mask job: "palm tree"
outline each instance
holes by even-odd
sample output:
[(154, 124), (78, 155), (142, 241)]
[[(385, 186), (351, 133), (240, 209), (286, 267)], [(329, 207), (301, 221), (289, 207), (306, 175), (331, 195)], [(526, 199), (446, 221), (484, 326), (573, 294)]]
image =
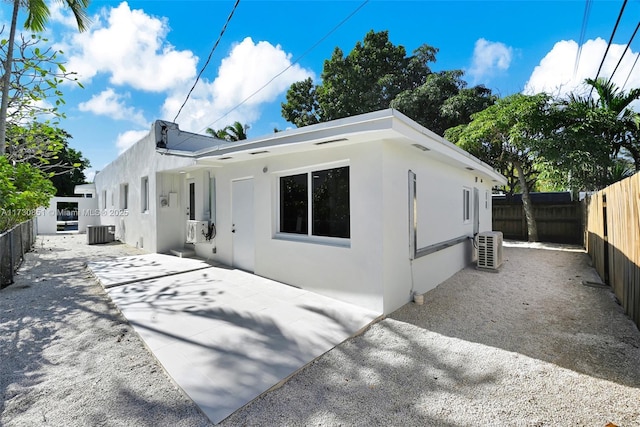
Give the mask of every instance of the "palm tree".
[[(45, 0), (13, 0), (13, 11), (6, 57), (4, 63), (4, 74), (2, 78), (2, 97), (0, 107), (0, 156), (5, 155), (6, 143), (6, 130), (7, 112), (11, 79), (11, 74), (13, 62), (13, 55), (18, 11), (21, 6), (25, 6), (27, 10), (28, 15), (24, 25), (25, 29), (36, 32), (40, 32), (44, 30), (50, 16), (50, 11)], [(85, 31), (90, 21), (86, 13), (86, 9), (89, 4), (89, 0), (57, 0), (66, 5), (72, 12), (76, 20), (79, 31)]]
[(247, 139), (247, 135), (246, 131), (251, 127), (248, 125), (244, 125), (238, 121), (236, 121), (231, 125), (227, 126), (223, 129), (215, 130), (211, 128), (206, 128), (206, 133), (216, 138), (232, 142), (234, 141), (238, 141)]
[(249, 129), (249, 125), (244, 125), (237, 121), (231, 125), (226, 127), (227, 134), (229, 135), (230, 141), (238, 141), (247, 139), (247, 135), (246, 131)]
[(626, 94), (613, 83), (603, 78), (595, 79), (586, 79), (585, 82), (593, 88), (599, 94), (599, 99), (591, 104), (597, 109), (600, 109), (611, 114), (617, 126), (610, 136), (612, 147), (612, 155), (616, 156), (622, 148), (626, 149), (631, 155), (634, 161), (635, 170), (640, 171), (640, 124), (640, 117), (629, 105), (640, 98), (640, 88), (631, 89)]

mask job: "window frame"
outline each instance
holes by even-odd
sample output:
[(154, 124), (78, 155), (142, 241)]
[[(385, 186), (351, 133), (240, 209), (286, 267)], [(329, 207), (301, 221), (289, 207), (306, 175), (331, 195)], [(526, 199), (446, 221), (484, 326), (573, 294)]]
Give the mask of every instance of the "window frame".
[(144, 213), (149, 213), (149, 178), (150, 177), (146, 176), (141, 178), (141, 212)]
[(123, 183), (120, 188), (121, 192), (120, 197), (120, 209), (127, 210), (128, 208), (129, 191), (129, 187), (128, 183)]
[[(346, 247), (350, 247), (351, 233), (352, 190), (351, 167), (348, 161), (343, 161), (326, 164), (320, 164), (307, 167), (279, 172), (275, 177), (276, 181), (275, 202), (275, 231), (274, 238), (286, 240), (325, 244)], [(338, 237), (317, 235), (313, 234), (313, 213), (314, 209), (313, 202), (313, 173), (339, 168), (347, 168), (349, 173), (348, 183), (349, 197), (348, 195), (349, 207), (349, 237)], [(306, 233), (300, 233), (281, 231), (281, 216), (282, 212), (281, 187), (282, 178), (289, 177), (306, 174), (307, 196), (307, 229)]]
[(463, 220), (463, 224), (471, 223), (471, 189), (468, 187), (463, 187), (462, 213)]

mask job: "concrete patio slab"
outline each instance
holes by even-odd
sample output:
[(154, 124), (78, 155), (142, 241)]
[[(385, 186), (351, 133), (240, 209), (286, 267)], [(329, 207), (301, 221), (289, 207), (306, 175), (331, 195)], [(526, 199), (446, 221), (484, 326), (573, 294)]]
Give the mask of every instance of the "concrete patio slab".
[(179, 273), (207, 268), (211, 267), (212, 264), (200, 259), (184, 258), (179, 258), (174, 256), (154, 253), (132, 256), (118, 258), (117, 260), (99, 261), (88, 263), (88, 267), (98, 279), (104, 288), (108, 288), (147, 279), (166, 276)]
[[(212, 421), (217, 423), (313, 360), (364, 328), (379, 317), (379, 313), (253, 275), (242, 271), (216, 267), (202, 269), (110, 287), (106, 291), (166, 370)], [(96, 274), (100, 279), (105, 271), (117, 273), (113, 277), (140, 277), (155, 271), (147, 261), (124, 259), (116, 260), (111, 266), (99, 265)], [(190, 259), (176, 258), (171, 265), (171, 271), (192, 266)]]

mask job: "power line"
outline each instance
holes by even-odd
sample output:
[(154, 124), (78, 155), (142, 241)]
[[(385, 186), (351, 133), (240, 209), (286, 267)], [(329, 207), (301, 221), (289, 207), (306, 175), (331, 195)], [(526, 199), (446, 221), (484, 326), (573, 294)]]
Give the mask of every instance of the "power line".
[(625, 47), (624, 51), (621, 56), (612, 73), (609, 79), (609, 82), (611, 82), (615, 73), (616, 72), (632, 42), (636, 35), (640, 27), (640, 23), (639, 21), (629, 41)]
[[(622, 16), (628, 0), (624, 0), (623, 4), (615, 24), (610, 38), (604, 54), (597, 72), (594, 81), (597, 81), (599, 75), (602, 68), (609, 49), (613, 41), (613, 39)], [(592, 85), (589, 97), (591, 96), (593, 89)]]
[[(261, 91), (270, 84), (277, 78), (297, 63), (326, 39), (353, 16), (369, 2), (369, 0), (364, 0), (357, 8), (335, 26), (320, 39), (292, 62), (291, 64), (271, 78), (268, 82), (248, 96), (220, 117), (197, 132), (198, 134), (211, 126), (225, 117), (245, 103), (251, 98)], [(185, 142), (192, 138), (193, 136), (181, 141), (171, 149), (174, 149)]]
[(640, 57), (640, 53), (639, 52), (636, 56), (636, 58), (633, 65), (630, 70), (628, 75), (624, 83), (621, 88), (622, 91), (626, 85), (627, 84), (630, 77)]
[(584, 43), (584, 39), (586, 35), (586, 30), (589, 16), (591, 8), (591, 0), (586, 0), (584, 13), (583, 16), (583, 20), (580, 35), (575, 63), (574, 68), (574, 79), (576, 77), (581, 55), (583, 43)]
[(204, 65), (201, 69), (193, 85), (189, 91), (184, 101), (173, 120), (173, 122), (176, 122), (179, 115), (186, 104), (191, 94), (195, 88), (199, 80), (209, 63), (211, 59), (213, 54), (226, 30), (229, 23), (236, 9), (239, 4), (240, 0), (236, 0), (236, 1), (217, 39), (209, 54), (209, 55)]
[(202, 131), (216, 123), (224, 118), (241, 106), (265, 88), (281, 75), (296, 64), (319, 45), (352, 17), (370, 1), (368, 0), (364, 0), (360, 5), (326, 34), (318, 41), (297, 58), (288, 66), (274, 76), (262, 86), (233, 107), (220, 117), (201, 130)]

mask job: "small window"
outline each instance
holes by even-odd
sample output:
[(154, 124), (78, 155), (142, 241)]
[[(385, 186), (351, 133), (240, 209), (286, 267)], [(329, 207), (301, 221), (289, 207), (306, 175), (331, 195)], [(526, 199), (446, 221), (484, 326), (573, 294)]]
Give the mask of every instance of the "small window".
[(470, 189), (464, 187), (463, 192), (463, 222), (466, 223), (470, 222), (471, 219), (470, 214)]
[(149, 210), (149, 181), (148, 177), (143, 177), (141, 183), (141, 202), (142, 212), (148, 212)]
[(103, 209), (106, 209), (107, 207), (107, 192), (108, 191), (104, 190), (102, 192), (102, 205)]
[(128, 184), (122, 184), (121, 189), (121, 209), (128, 209), (128, 204), (129, 188)]
[(490, 195), (488, 190), (486, 191), (485, 192), (485, 209), (489, 209), (489, 205)]
[(349, 166), (315, 171), (280, 178), (280, 232), (326, 237), (345, 238), (350, 238)]

